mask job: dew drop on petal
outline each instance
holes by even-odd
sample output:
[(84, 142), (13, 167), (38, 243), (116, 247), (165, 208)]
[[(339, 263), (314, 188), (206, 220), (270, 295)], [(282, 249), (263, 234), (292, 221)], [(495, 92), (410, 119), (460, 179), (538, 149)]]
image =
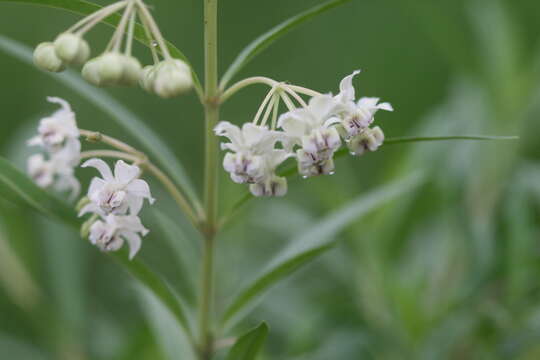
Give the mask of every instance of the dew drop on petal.
[(332, 171), (327, 174), (329, 175), (334, 175), (335, 173), (335, 171)]
[(156, 40), (152, 40), (151, 45), (153, 47), (157, 47), (158, 46), (158, 42)]
[(302, 177), (303, 179), (307, 179), (309, 177), (307, 175), (303, 175)]
[(350, 155), (355, 156), (356, 156), (356, 152), (350, 152)]

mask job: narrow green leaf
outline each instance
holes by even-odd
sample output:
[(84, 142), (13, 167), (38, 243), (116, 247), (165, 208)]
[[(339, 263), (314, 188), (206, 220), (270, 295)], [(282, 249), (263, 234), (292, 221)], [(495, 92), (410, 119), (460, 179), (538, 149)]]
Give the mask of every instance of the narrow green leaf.
[[(28, 4), (50, 7), (63, 10), (82, 15), (88, 15), (100, 10), (103, 6), (88, 1), (80, 0), (0, 0), (0, 2), (6, 2)], [(181, 59), (190, 65), (195, 86), (198, 92), (202, 92), (202, 87), (199, 79), (197, 75), (193, 70), (186, 56), (170, 42), (166, 41), (166, 44), (170, 52), (173, 57)], [(153, 45), (149, 43), (145, 34), (145, 30), (141, 24), (137, 23), (135, 26), (134, 38), (149, 48)], [(121, 18), (120, 14), (115, 14), (103, 20), (104, 23), (113, 27), (117, 26)]]
[(265, 342), (269, 329), (266, 323), (264, 322), (258, 326), (240, 337), (230, 351), (225, 360), (255, 360)]
[(249, 62), (257, 55), (269, 46), (275, 41), (302, 23), (335, 7), (349, 2), (351, 0), (331, 0), (303, 12), (286, 20), (260, 36), (243, 49), (230, 66), (223, 76), (219, 88), (224, 89), (231, 79)]
[[(146, 152), (169, 173), (176, 183), (181, 186), (184, 191), (194, 204), (198, 203), (197, 197), (193, 186), (184, 168), (168, 147), (151, 128), (148, 127), (143, 120), (127, 108), (103, 91), (88, 84), (84, 81), (74, 72), (69, 70), (61, 74), (46, 73), (56, 80), (75, 91), (85, 99), (99, 108), (108, 115), (136, 139), (140, 142)], [(16, 41), (0, 35), (0, 49), (29, 65), (33, 65), (32, 54), (32, 50), (26, 46)]]
[[(57, 198), (37, 186), (23, 173), (18, 170), (5, 159), (0, 156), (0, 196), (9, 200), (17, 199), (17, 202), (28, 206), (47, 216), (55, 218), (78, 230), (82, 222), (77, 216), (75, 210)], [(160, 278), (143, 263), (137, 259), (130, 261), (124, 253), (112, 253), (113, 257), (137, 280), (144, 286), (152, 291), (175, 316), (183, 328), (189, 331), (188, 323), (180, 300)]]
[(517, 140), (520, 138), (517, 136), (492, 136), (470, 135), (459, 135), (455, 136), (433, 136), (417, 137), (413, 136), (409, 137), (399, 137), (389, 138), (384, 141), (385, 146), (386, 145), (411, 142), (442, 141), (462, 140), (475, 141), (498, 141)]
[(195, 360), (194, 348), (191, 344), (191, 340), (179, 326), (170, 312), (159, 300), (156, 296), (146, 289), (141, 288), (137, 290), (144, 313), (156, 340), (168, 360)]
[(422, 176), (418, 174), (414, 174), (406, 178), (395, 182), (359, 196), (348, 204), (315, 223), (312, 227), (292, 241), (290, 245), (273, 259), (258, 276), (257, 276), (238, 294), (227, 308), (221, 323), (226, 327), (230, 326), (250, 310), (265, 291), (294, 272), (298, 268), (333, 247), (338, 240), (334, 237), (352, 222), (359, 219), (371, 211), (406, 193), (421, 184)]

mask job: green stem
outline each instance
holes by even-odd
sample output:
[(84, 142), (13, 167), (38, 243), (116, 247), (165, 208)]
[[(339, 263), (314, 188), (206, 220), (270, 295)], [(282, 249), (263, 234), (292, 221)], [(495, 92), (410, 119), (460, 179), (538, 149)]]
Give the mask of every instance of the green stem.
[(213, 268), (215, 244), (215, 236), (217, 229), (218, 174), (218, 162), (219, 154), (218, 139), (214, 134), (213, 130), (219, 119), (219, 101), (220, 92), (218, 86), (218, 51), (217, 20), (218, 0), (204, 0), (205, 62), (205, 99), (204, 103), (205, 109), (205, 163), (204, 190), (205, 222), (204, 231), (205, 235), (201, 281), (201, 289), (199, 309), (199, 360), (208, 360), (212, 358), (213, 352), (213, 339), (211, 327), (211, 322), (213, 290)]

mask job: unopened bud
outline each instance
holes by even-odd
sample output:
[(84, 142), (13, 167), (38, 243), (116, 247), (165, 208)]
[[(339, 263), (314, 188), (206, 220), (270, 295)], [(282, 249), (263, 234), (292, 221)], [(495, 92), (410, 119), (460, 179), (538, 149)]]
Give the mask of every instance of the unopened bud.
[(33, 60), (35, 65), (41, 69), (48, 71), (55, 72), (60, 72), (65, 70), (65, 65), (63, 61), (56, 55), (54, 44), (50, 42), (45, 42), (38, 45), (35, 50), (33, 54)]
[(87, 61), (90, 55), (90, 48), (87, 42), (79, 36), (71, 33), (63, 33), (57, 37), (54, 43), (56, 53), (59, 58), (63, 61), (68, 64), (81, 65)]
[(122, 85), (129, 86), (134, 86), (138, 84), (141, 78), (142, 72), (142, 67), (139, 61), (135, 58), (131, 56), (123, 56), (124, 67), (121, 82)]
[(139, 84), (144, 90), (149, 92), (153, 92), (153, 86), (155, 78), (156, 66), (150, 65), (148, 65), (143, 68), (141, 76), (139, 82)]
[(189, 66), (184, 62), (175, 58), (174, 60), (166, 60), (156, 66), (155, 75), (152, 81), (153, 92), (159, 96), (165, 98), (171, 98), (185, 93), (191, 89), (193, 85), (192, 75)]

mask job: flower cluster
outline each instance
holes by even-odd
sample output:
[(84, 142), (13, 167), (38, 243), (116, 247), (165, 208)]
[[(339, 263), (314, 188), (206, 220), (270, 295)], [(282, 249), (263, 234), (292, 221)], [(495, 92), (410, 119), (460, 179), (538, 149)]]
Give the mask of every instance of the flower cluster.
[[(115, 165), (114, 174), (102, 159), (92, 158), (82, 164), (82, 168), (93, 167), (99, 171), (102, 177), (92, 179), (87, 195), (81, 202), (80, 217), (91, 212), (92, 215), (82, 228), (84, 236), (88, 236), (90, 241), (104, 251), (114, 251), (119, 249), (126, 240), (129, 245), (131, 259), (141, 247), (141, 235), (144, 236), (149, 232), (142, 224), (138, 216), (145, 199), (150, 203), (154, 202), (148, 184), (140, 178), (141, 172), (138, 166), (127, 164), (120, 159)], [(34, 154), (28, 158), (28, 173), (37, 185), (44, 188), (54, 186), (58, 191), (71, 190), (71, 198), (74, 199), (80, 193), (80, 184), (74, 175), (74, 170), (83, 158), (90, 153), (81, 153), (80, 134), (88, 131), (78, 129), (75, 114), (67, 101), (54, 97), (49, 97), (48, 101), (62, 105), (60, 109), (48, 117), (41, 119), (38, 128), (38, 134), (27, 142), (31, 146), (39, 146), (44, 150), (44, 154)]]
[[(161, 97), (168, 98), (180, 95), (191, 89), (193, 85), (190, 67), (183, 61), (172, 57), (156, 23), (142, 0), (123, 0), (105, 7), (83, 19), (61, 34), (52, 42), (45, 42), (38, 45), (34, 52), (34, 63), (43, 70), (55, 72), (63, 71), (69, 65), (83, 65), (82, 76), (89, 82), (97, 86), (133, 86), (140, 84), (142, 88)], [(90, 46), (83, 37), (91, 29), (101, 21), (119, 11), (123, 11), (120, 22), (108, 45), (103, 53), (96, 57), (90, 59)], [(155, 65), (149, 65), (143, 68), (139, 60), (132, 55), (132, 46), (137, 17), (144, 27)]]
[(115, 251), (122, 247), (125, 240), (128, 244), (130, 249), (129, 255), (130, 259), (134, 257), (141, 247), (141, 235), (145, 236), (149, 231), (142, 225), (138, 215), (142, 208), (145, 198), (152, 204), (154, 200), (151, 195), (148, 184), (140, 178), (141, 172), (138, 166), (126, 164), (123, 160), (117, 161), (113, 173), (107, 164), (102, 159), (92, 158), (83, 163), (81, 167), (94, 167), (100, 172), (101, 178), (96, 177), (92, 179), (87, 195), (89, 202), (80, 209), (79, 217), (92, 212), (91, 223), (89, 230), (89, 238), (91, 242), (103, 251)]
[(61, 108), (48, 117), (41, 119), (38, 129), (38, 134), (27, 142), (29, 146), (38, 146), (43, 149), (43, 153), (34, 154), (28, 158), (27, 169), (30, 176), (36, 183), (40, 187), (47, 188), (52, 186), (59, 191), (64, 191), (71, 190), (71, 198), (75, 198), (80, 193), (80, 185), (74, 174), (74, 168), (80, 163), (80, 154), (81, 144), (79, 140), (79, 132), (76, 122), (75, 115), (70, 106), (65, 100), (55, 97), (46, 98), (49, 102), (59, 104)]
[[(375, 114), (379, 110), (394, 111), (389, 103), (380, 103), (378, 98), (363, 97), (356, 101), (352, 80), (360, 71), (355, 71), (341, 81), (339, 95), (320, 94), (311, 90), (285, 84), (276, 84), (270, 91), (260, 108), (253, 122), (244, 124), (241, 129), (237, 126), (227, 122), (220, 122), (214, 130), (217, 135), (226, 137), (231, 141), (222, 145), (222, 149), (231, 151), (225, 155), (223, 165), (234, 182), (250, 184), (250, 192), (256, 196), (283, 196), (287, 190), (286, 178), (276, 175), (276, 168), (288, 158), (295, 158), (298, 165), (298, 171), (304, 178), (324, 174), (333, 174), (335, 170), (333, 156), (344, 142), (352, 155), (361, 155), (368, 151), (376, 151), (384, 142), (384, 134), (380, 127), (371, 127)], [(277, 117), (280, 99), (285, 103), (289, 111)], [(297, 92), (312, 95), (307, 105)], [(269, 128), (266, 124), (271, 112), (273, 112), (272, 124)], [(293, 97), (301, 106), (295, 107), (289, 95)], [(266, 105), (266, 112), (259, 123), (259, 118)]]

